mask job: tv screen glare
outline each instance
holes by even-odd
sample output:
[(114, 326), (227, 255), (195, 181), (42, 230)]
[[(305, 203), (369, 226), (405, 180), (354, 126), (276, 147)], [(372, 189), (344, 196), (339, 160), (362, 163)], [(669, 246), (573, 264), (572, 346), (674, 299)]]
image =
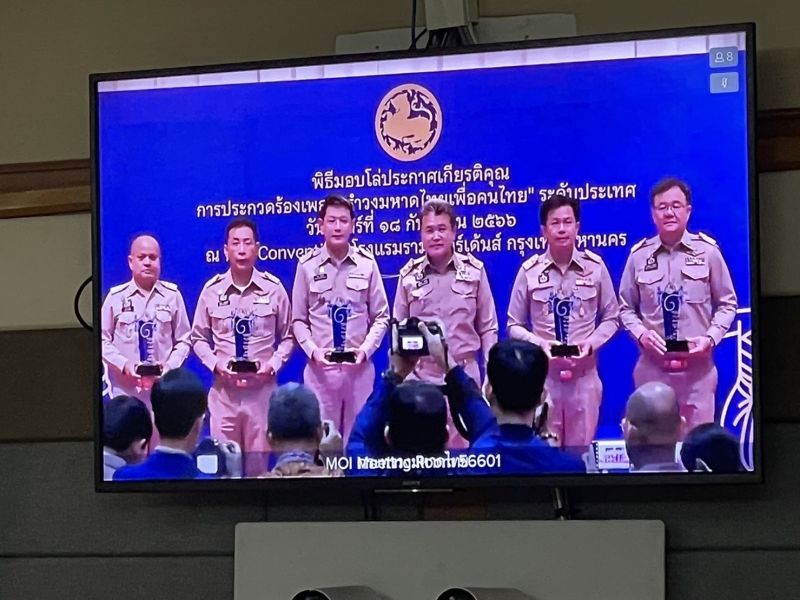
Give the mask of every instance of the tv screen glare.
[(96, 380), (96, 480), (100, 490), (173, 489), (352, 485), (371, 488), (753, 481), (761, 478), (757, 383), (758, 240), (754, 171), (754, 31), (750, 24), (487, 46), (94, 75), (91, 79)]

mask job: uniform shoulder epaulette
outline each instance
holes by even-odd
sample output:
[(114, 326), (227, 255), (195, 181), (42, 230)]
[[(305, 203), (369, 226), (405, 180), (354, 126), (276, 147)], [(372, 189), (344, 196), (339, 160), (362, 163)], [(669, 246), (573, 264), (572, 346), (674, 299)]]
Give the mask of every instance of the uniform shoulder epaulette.
[(712, 238), (706, 234), (702, 232), (698, 232), (695, 237), (713, 246), (717, 246), (718, 244), (715, 239)]
[(178, 287), (177, 284), (170, 282), (161, 280), (160, 282), (163, 286), (169, 290), (174, 291), (178, 291)]
[(305, 263), (313, 257), (318, 255), (321, 249), (318, 248), (313, 248), (300, 255), (298, 259), (301, 264)]
[(111, 287), (109, 291), (109, 295), (118, 293), (124, 290), (128, 287), (129, 283), (126, 283)]
[(370, 260), (375, 260), (373, 253), (368, 249), (365, 247), (360, 245), (356, 245), (355, 247), (358, 252)]
[(647, 244), (648, 238), (644, 238), (632, 246), (630, 252), (633, 253), (637, 251), (643, 247)]
[(261, 271), (260, 273), (261, 277), (273, 283), (280, 283), (280, 280), (274, 275), (266, 271)]
[(223, 275), (221, 274), (217, 274), (210, 279), (204, 284), (203, 289), (207, 288), (217, 283), (223, 279)]
[(538, 262), (541, 255), (536, 254), (527, 259), (523, 262), (522, 267), (526, 271), (530, 269)]
[(465, 261), (472, 265), (480, 270), (484, 267), (484, 262), (479, 259), (472, 254), (468, 252), (465, 256)]
[(602, 258), (597, 254), (590, 250), (586, 249), (583, 252), (585, 257), (599, 264), (602, 263)]
[(424, 257), (417, 257), (409, 260), (400, 270), (399, 275), (401, 279), (407, 275), (417, 266), (424, 260)]

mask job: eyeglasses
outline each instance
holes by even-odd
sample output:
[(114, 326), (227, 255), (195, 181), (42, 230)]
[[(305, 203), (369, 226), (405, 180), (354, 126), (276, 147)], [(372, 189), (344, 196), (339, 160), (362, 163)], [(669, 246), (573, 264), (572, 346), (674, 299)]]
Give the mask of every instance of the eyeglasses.
[(674, 214), (688, 207), (688, 204), (677, 202), (670, 204), (659, 204), (654, 206), (655, 211), (659, 213), (665, 213), (671, 209)]

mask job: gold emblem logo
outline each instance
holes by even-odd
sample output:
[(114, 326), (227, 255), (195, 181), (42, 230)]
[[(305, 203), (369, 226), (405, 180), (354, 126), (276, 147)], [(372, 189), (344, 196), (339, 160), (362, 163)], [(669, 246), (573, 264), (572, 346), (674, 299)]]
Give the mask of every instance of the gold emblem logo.
[(442, 129), (442, 115), (441, 108), (437, 100), (429, 90), (417, 84), (404, 84), (389, 91), (380, 102), (375, 117), (375, 131), (379, 143), (386, 153), (400, 161), (415, 161), (429, 154), (438, 142)]

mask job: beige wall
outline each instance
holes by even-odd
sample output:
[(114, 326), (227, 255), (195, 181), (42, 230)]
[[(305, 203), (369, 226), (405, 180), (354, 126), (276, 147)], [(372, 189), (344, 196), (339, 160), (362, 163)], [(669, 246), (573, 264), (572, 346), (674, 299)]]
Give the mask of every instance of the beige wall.
[[(337, 33), (400, 27), (408, 23), (410, 2), (403, 0), (234, 0), (224, 3), (214, 0), (137, 1), (108, 0), (57, 2), (41, 0), (1, 0), (0, 5), (0, 147), (0, 164), (87, 157), (87, 76), (90, 72), (211, 63), (331, 53)], [(763, 107), (800, 106), (800, 4), (795, 0), (672, 0), (665, 2), (637, 0), (481, 0), (481, 14), (495, 16), (555, 11), (576, 13), (580, 34), (730, 22), (757, 21), (759, 28), (760, 101)], [(0, 293), (0, 329), (74, 326), (72, 299), (75, 289), (90, 272), (89, 215), (0, 220), (0, 281), (15, 282)], [(800, 214), (794, 193), (800, 186), (799, 172), (762, 175), (762, 215), (764, 224), (763, 281), (766, 294), (800, 294), (800, 272), (793, 265)]]

